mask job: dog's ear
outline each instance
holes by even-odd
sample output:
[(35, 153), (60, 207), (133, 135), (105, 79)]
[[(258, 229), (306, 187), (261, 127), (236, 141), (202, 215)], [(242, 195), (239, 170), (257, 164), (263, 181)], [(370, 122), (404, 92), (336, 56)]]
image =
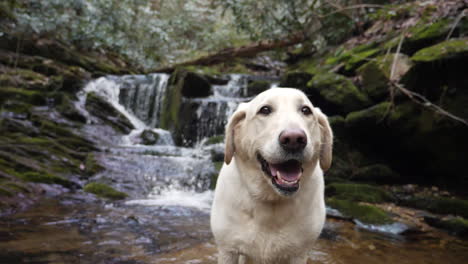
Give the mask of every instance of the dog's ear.
[(331, 167), (332, 159), (333, 134), (327, 118), (322, 112), (319, 108), (315, 108), (317, 116), (321, 134), (321, 138), (320, 161), (320, 165), (323, 171), (327, 170)]
[(227, 125), (226, 124), (225, 141), (225, 151), (224, 160), (226, 164), (229, 164), (231, 161), (236, 149), (235, 146), (235, 134), (237, 125), (245, 118), (246, 114), (246, 112), (242, 110), (238, 109), (231, 117)]

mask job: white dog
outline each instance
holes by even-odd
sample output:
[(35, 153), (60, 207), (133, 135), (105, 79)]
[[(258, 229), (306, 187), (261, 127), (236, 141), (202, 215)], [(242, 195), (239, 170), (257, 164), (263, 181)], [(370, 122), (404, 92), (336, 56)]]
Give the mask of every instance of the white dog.
[(332, 155), (332, 132), (326, 117), (319, 109), (314, 107), (304, 93), (296, 89), (288, 88), (273, 88), (260, 94), (251, 101), (240, 105), (227, 124), (226, 129), (225, 163), (221, 170), (217, 183), (211, 215), (211, 227), (219, 252), (218, 263), (222, 264), (254, 263), (261, 264), (283, 263), (306, 264), (307, 255), (321, 231), (325, 220), (323, 171), (330, 167)]

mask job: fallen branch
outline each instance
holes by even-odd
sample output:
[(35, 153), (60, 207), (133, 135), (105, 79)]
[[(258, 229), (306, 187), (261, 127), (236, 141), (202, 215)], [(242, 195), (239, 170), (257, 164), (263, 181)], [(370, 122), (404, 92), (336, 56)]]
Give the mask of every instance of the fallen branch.
[(395, 88), (397, 89), (408, 97), (414, 102), (427, 108), (439, 114), (447, 117), (451, 119), (462, 123), (467, 126), (468, 126), (468, 120), (464, 119), (453, 114), (445, 110), (439, 106), (430, 102), (427, 98), (422, 95), (415, 92), (409, 90), (404, 87), (403, 85), (393, 81), (390, 81), (390, 85)]
[(223, 62), (228, 61), (234, 58), (245, 57), (251, 57), (261, 52), (268, 51), (273, 49), (286, 47), (294, 45), (302, 42), (306, 39), (306, 35), (302, 32), (297, 32), (292, 34), (285, 38), (278, 40), (265, 40), (253, 43), (248, 45), (235, 48), (230, 48), (224, 49), (214, 54), (204, 56), (194, 60), (185, 62), (178, 64), (153, 70), (152, 72), (160, 72), (169, 73), (173, 72), (176, 68), (182, 66), (197, 65), (201, 65), (205, 66), (210, 65), (214, 65)]

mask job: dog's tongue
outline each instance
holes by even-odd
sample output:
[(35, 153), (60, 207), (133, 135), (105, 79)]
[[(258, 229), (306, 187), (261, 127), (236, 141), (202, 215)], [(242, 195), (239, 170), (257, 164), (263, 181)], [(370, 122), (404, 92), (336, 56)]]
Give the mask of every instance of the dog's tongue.
[(275, 177), (275, 176), (279, 175), (283, 180), (285, 180), (289, 182), (293, 182), (297, 180), (301, 177), (302, 173), (301, 163), (297, 161), (292, 160), (284, 163), (276, 164), (270, 164), (270, 167), (271, 175)]

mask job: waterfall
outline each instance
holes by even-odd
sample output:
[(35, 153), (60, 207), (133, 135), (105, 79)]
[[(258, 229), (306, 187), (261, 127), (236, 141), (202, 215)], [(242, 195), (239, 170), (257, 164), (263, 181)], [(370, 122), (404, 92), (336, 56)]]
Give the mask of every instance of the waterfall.
[(170, 75), (164, 74), (151, 74), (144, 76), (140, 75), (136, 76), (125, 76), (120, 79), (120, 87), (119, 101), (125, 108), (131, 112), (148, 126), (153, 128), (158, 127), (160, 114), (161, 114), (162, 104), (167, 87), (167, 83)]

